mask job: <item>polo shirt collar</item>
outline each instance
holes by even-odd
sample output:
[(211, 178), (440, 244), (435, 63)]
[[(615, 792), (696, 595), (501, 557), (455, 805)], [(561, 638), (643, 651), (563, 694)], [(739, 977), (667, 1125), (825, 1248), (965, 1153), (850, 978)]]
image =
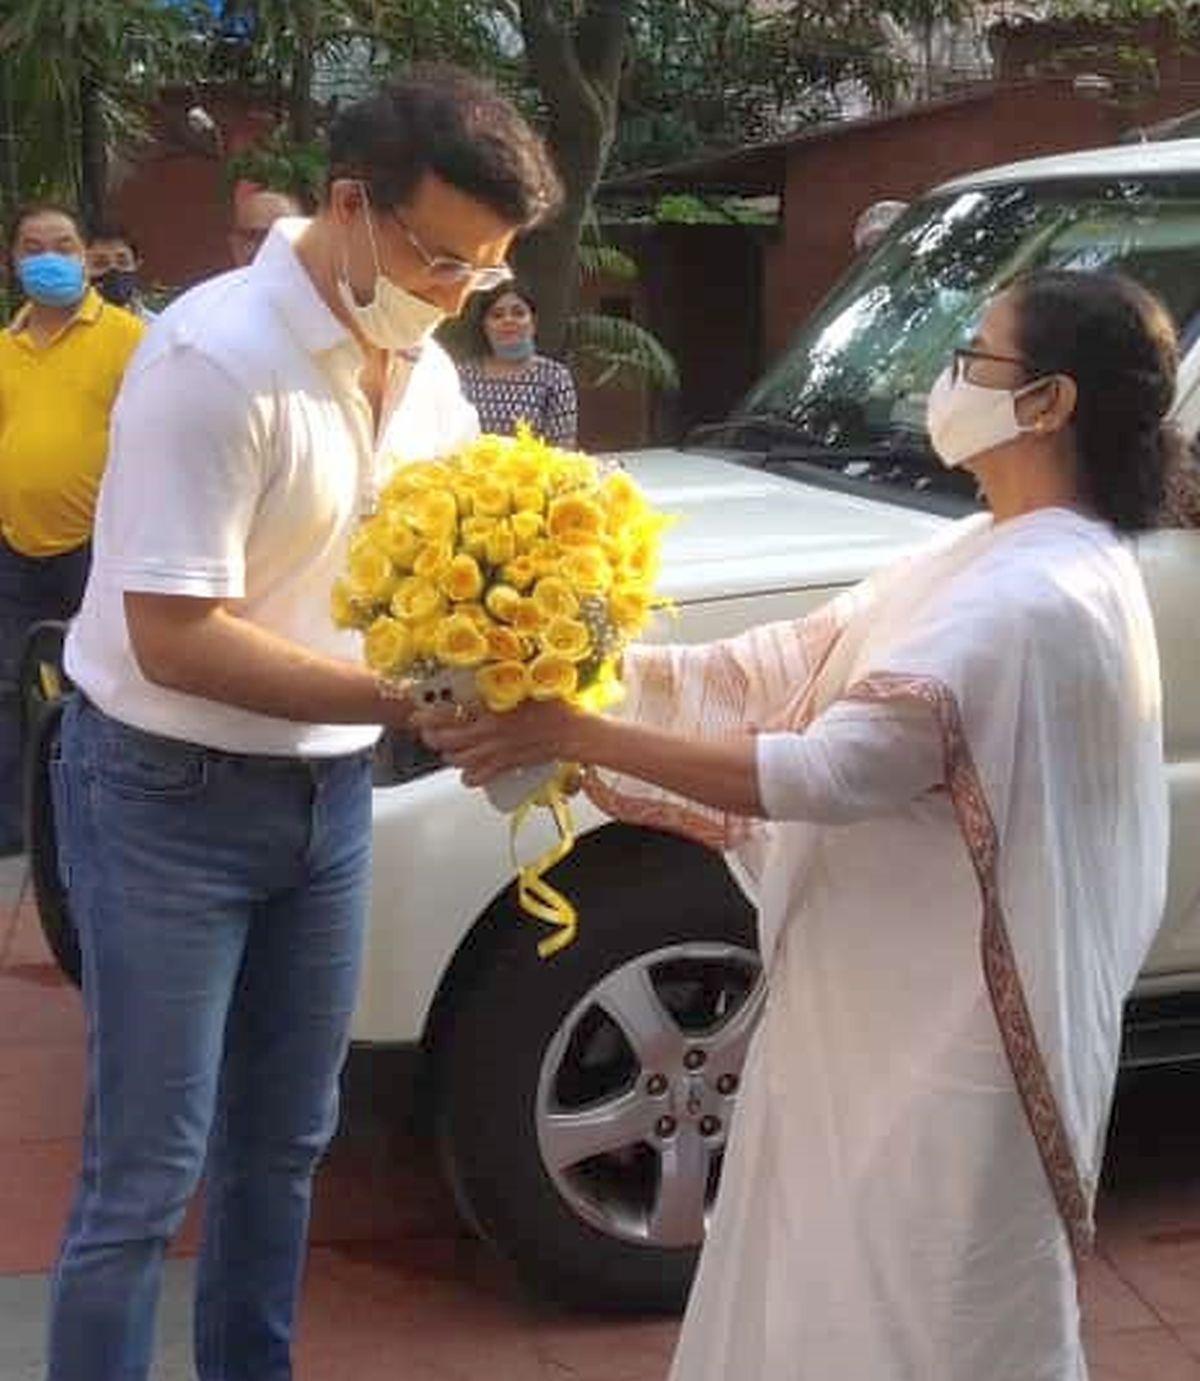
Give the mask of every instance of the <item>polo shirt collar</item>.
[[(57, 340), (76, 324), (93, 325), (100, 319), (104, 306), (104, 300), (96, 289), (88, 287), (74, 315), (53, 338)], [(20, 335), (25, 331), (32, 308), (32, 303), (26, 302), (18, 311), (8, 329), (15, 335)]]
[(273, 224), (263, 245), (247, 271), (265, 285), (292, 332), (306, 351), (315, 356), (349, 343), (357, 345), (349, 330), (333, 313), (320, 295), (296, 253), (295, 244), (311, 222), (306, 217), (284, 217)]

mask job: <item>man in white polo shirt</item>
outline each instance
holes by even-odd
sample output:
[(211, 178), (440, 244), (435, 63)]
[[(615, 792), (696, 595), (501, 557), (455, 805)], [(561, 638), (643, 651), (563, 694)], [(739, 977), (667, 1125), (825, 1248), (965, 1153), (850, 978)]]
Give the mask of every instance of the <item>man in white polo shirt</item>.
[(208, 1157), (204, 1231), (196, 1300), (196, 1363), (200, 1381), (286, 1381), (314, 1167), (336, 1125), (336, 1094), (358, 979), (370, 871), (370, 751), (380, 724), (404, 727), (409, 707), (383, 693), (327, 610), (353, 523), (371, 504), (383, 458), (435, 454), (476, 429), (451, 364), (428, 334), (474, 290), (503, 280), (512, 239), (550, 211), (560, 192), (542, 145), (513, 108), (487, 87), (456, 73), (419, 73), (339, 115), (331, 134), (331, 177), (316, 219), (280, 221), (250, 267), (203, 284), (164, 312), (135, 358), (114, 412), (111, 451), (98, 511), (92, 579), (67, 647), (67, 667), (80, 692), (66, 707), (54, 784), (62, 863), (83, 952), (88, 1033), (88, 1090), (82, 1175), (52, 1285), (49, 1381), (140, 1381), (149, 1374), (162, 1260)]

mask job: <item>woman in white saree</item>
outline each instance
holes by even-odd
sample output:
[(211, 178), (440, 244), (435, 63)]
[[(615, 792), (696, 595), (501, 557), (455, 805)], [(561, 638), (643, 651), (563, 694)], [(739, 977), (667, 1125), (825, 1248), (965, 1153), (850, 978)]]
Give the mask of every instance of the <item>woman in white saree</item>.
[(717, 1210), (692, 1294), (672, 1377), (685, 1381), (1084, 1381), (1075, 1263), (1090, 1245), (1093, 1205), (1117, 1063), (1122, 1006), (1158, 925), (1166, 883), (1167, 818), (1156, 641), (1138, 569), (1121, 537), (1154, 523), (1177, 444), (1165, 419), (1175, 385), (1175, 335), (1160, 305), (1125, 280), (1102, 275), (1039, 274), (1000, 294), (930, 396), (930, 436), (944, 462), (971, 468), (991, 507), (811, 617), (708, 647), (640, 648), (627, 658), (628, 697), (620, 718), (597, 719), (545, 704), (461, 723), (426, 715), (422, 732), (477, 784), (514, 765), (555, 757), (588, 765), (588, 791), (611, 814), (687, 833), (734, 855), (755, 883), (770, 997), (747, 1064)]

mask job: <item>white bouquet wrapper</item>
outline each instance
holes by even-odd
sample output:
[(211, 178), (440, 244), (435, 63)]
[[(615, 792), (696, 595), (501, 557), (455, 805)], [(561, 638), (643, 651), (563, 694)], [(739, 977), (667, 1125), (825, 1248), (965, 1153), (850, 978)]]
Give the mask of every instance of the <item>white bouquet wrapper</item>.
[[(451, 706), (460, 707), (465, 711), (481, 708), (482, 704), (475, 682), (475, 671), (470, 668), (445, 668), (435, 673), (418, 679), (413, 684), (413, 700), (420, 707)], [(483, 789), (490, 803), (500, 812), (510, 814), (554, 779), (558, 771), (558, 763), (547, 762), (513, 769), (493, 779)]]

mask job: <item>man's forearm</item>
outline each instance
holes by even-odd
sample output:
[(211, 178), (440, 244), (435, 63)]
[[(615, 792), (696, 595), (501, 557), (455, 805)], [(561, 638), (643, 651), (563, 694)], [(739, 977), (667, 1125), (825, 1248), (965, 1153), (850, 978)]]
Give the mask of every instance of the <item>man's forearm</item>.
[(592, 715), (580, 715), (572, 730), (572, 756), (587, 765), (599, 767), (657, 785), (680, 796), (731, 814), (760, 818), (764, 813), (759, 791), (754, 735), (748, 735), (717, 742), (702, 742), (639, 725)]
[(400, 724), (405, 717), (403, 704), (384, 695), (374, 674), (365, 667), (319, 655), (244, 620), (224, 608), (217, 606), (182, 617), (165, 632), (161, 621), (150, 631), (136, 630), (137, 613), (130, 610), (131, 640), (146, 678), (172, 689), (276, 718), (300, 722)]

